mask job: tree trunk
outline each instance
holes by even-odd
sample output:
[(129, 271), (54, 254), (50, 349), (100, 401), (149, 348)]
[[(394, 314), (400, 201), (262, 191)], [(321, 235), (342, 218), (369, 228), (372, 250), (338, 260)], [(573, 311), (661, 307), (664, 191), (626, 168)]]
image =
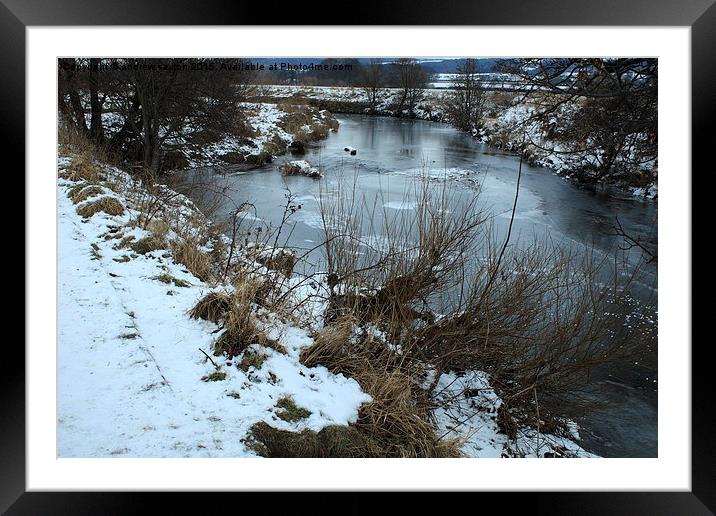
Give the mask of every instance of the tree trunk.
[(73, 109), (75, 121), (78, 128), (82, 133), (87, 134), (88, 130), (84, 111), (79, 94), (76, 89), (70, 89), (69, 93), (70, 99), (71, 104)]
[(104, 140), (104, 136), (102, 124), (102, 103), (99, 99), (98, 86), (99, 76), (99, 59), (94, 58), (90, 60), (89, 82), (90, 92), (91, 115), (89, 133), (90, 138), (100, 145)]

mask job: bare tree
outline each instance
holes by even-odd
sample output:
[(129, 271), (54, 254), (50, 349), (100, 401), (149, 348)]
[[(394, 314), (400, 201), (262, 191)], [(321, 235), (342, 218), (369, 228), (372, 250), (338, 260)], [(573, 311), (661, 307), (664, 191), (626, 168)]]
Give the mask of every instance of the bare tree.
[(467, 58), (457, 68), (457, 77), (454, 82), (454, 89), (446, 96), (445, 103), (446, 113), (453, 125), (463, 130), (470, 131), (474, 129), (479, 125), (483, 110), (484, 102), (484, 94), (479, 80), (478, 69), (478, 63), (477, 59)]
[[(81, 131), (98, 143), (103, 143), (105, 139), (102, 117), (103, 111), (107, 109), (118, 115), (122, 121), (119, 130), (113, 133), (106, 143), (111, 153), (130, 163), (136, 163), (153, 173), (168, 167), (172, 160), (186, 158), (186, 153), (191, 152), (191, 140), (213, 141), (233, 131), (242, 115), (236, 105), (252, 93), (253, 75), (247, 72), (235, 73), (239, 60), (197, 59), (92, 59), (88, 60), (62, 60), (59, 64), (60, 108)], [(90, 123), (88, 128), (83, 101), (84, 96), (89, 97)]]
[[(58, 108), (65, 121), (71, 123), (80, 133), (85, 135), (95, 143), (100, 145), (104, 143), (104, 131), (102, 123), (102, 116), (107, 95), (107, 74), (102, 72), (101, 59), (97, 58), (59, 58), (58, 63)], [(89, 108), (89, 124), (87, 118), (87, 108)]]
[[(526, 91), (522, 98), (537, 109), (524, 123), (536, 123), (554, 140), (564, 144), (560, 150), (545, 149), (557, 153), (579, 153), (593, 157), (592, 174), (597, 178), (620, 172), (620, 168), (634, 170), (647, 163), (656, 161), (658, 141), (658, 60), (645, 58), (591, 58), (561, 59), (530, 59), (512, 60), (502, 65), (505, 71), (519, 76)], [(531, 141), (534, 146), (542, 148), (539, 142)], [(563, 106), (571, 107), (564, 111)]]
[(400, 58), (395, 65), (397, 82), (402, 91), (400, 100), (397, 109), (399, 116), (407, 109), (408, 114), (412, 115), (416, 106), (424, 96), (424, 89), (428, 79), (428, 75), (423, 67), (414, 58)]
[(379, 59), (371, 59), (369, 64), (363, 67), (363, 74), (362, 87), (367, 99), (368, 105), (371, 113), (375, 113), (380, 95), (385, 82), (383, 67)]

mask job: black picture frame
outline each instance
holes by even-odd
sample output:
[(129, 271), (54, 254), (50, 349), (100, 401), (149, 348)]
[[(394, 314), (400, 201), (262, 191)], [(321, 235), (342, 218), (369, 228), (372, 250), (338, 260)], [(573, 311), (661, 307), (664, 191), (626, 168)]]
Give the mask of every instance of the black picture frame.
[[(108, 0), (0, 0), (0, 63), (4, 72), (0, 100), (0, 117), (6, 154), (20, 159), (15, 170), (23, 170), (25, 137), (25, 30), (28, 26), (99, 25), (274, 25), (304, 23), (312, 25), (538, 25), (691, 26), (692, 114), (692, 169), (701, 164), (703, 173), (713, 169), (707, 160), (714, 134), (712, 127), (716, 93), (716, 63), (711, 53), (716, 47), (716, 7), (713, 0), (629, 0), (601, 2), (590, 0), (503, 0), (499, 3), (471, 0), (459, 0), (446, 3), (435, 0), (418, 0), (387, 3), (371, 0), (351, 4), (349, 11), (337, 4), (321, 0), (296, 7), (297, 12), (280, 14), (274, 5), (261, 2), (192, 1), (130, 0), (115, 2)], [(616, 493), (510, 493), (509, 508), (552, 514), (713, 514), (716, 509), (716, 448), (712, 434), (714, 425), (708, 355), (709, 339), (692, 345), (692, 490), (688, 492)], [(165, 511), (186, 502), (185, 494), (51, 493), (25, 493), (25, 356), (23, 348), (7, 338), (2, 354), (0, 437), (0, 510), (12, 514), (125, 514), (149, 508), (151, 503), (161, 503)], [(324, 494), (320, 504), (333, 512), (345, 509), (362, 513), (375, 507), (363, 496), (351, 493), (352, 502), (330, 500), (333, 495)], [(213, 495), (211, 511), (217, 513), (224, 504), (236, 510), (237, 497)], [(289, 504), (300, 507), (305, 494), (293, 493)], [(672, 343), (690, 347), (690, 342)], [(480, 494), (482, 498), (500, 495)]]

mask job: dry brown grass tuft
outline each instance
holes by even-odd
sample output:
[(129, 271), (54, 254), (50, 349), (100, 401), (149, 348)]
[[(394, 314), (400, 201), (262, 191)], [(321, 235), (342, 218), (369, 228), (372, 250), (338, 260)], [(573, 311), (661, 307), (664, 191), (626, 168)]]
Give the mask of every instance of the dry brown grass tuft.
[(279, 272), (288, 277), (293, 273), (293, 270), (297, 261), (297, 257), (291, 252), (287, 250), (279, 249), (267, 255), (258, 255), (255, 257), (256, 261), (271, 270)]
[(76, 211), (82, 217), (88, 218), (101, 211), (110, 215), (120, 215), (124, 214), (124, 208), (120, 202), (114, 197), (103, 197), (97, 200), (88, 202), (78, 207)]
[(232, 297), (227, 294), (219, 292), (211, 292), (202, 298), (189, 312), (190, 317), (194, 319), (202, 319), (217, 323), (224, 320), (227, 314), (232, 308)]
[(349, 341), (353, 327), (353, 321), (348, 317), (337, 320), (334, 324), (325, 326), (315, 337), (314, 344), (301, 350), (300, 361), (309, 368), (322, 365), (335, 373), (343, 373), (351, 375), (357, 372), (359, 368), (355, 367), (355, 357), (351, 358), (348, 352)]
[(158, 250), (167, 248), (167, 243), (165, 239), (154, 235), (150, 235), (152, 236), (145, 237), (135, 242), (133, 242), (129, 245), (132, 250), (139, 254), (146, 254)]
[(202, 251), (198, 247), (198, 242), (183, 239), (172, 244), (172, 251), (175, 261), (183, 265), (195, 276), (202, 281), (206, 282), (211, 280), (213, 276), (212, 271), (212, 261), (210, 255)]
[(91, 184), (86, 181), (81, 180), (77, 182), (68, 189), (67, 196), (71, 199), (79, 192), (86, 187), (90, 185)]
[(237, 356), (252, 344), (256, 344), (273, 349), (282, 354), (286, 354), (286, 349), (277, 341), (268, 337), (264, 331), (258, 327), (252, 304), (261, 285), (260, 282), (245, 278), (235, 284), (236, 289), (231, 300), (231, 309), (225, 313), (223, 321), (226, 329), (214, 344), (214, 352), (216, 356), (224, 353), (229, 357)]
[(83, 180), (94, 183), (99, 182), (99, 169), (95, 162), (94, 158), (90, 152), (86, 151), (75, 156), (72, 160), (64, 175), (68, 179), (74, 181)]
[(106, 191), (103, 188), (97, 185), (88, 185), (90, 186), (85, 186), (80, 189), (75, 193), (71, 195), (71, 199), (74, 204), (77, 204), (88, 199), (89, 198), (98, 195), (102, 194)]
[(301, 352), (301, 362), (310, 368), (321, 364), (334, 373), (342, 373), (352, 377), (360, 384), (362, 389), (372, 397), (373, 401), (360, 406), (358, 422), (353, 427), (381, 449), (381, 456), (396, 457), (451, 457), (461, 455), (455, 444), (440, 442), (436, 435), (430, 414), (430, 406), (414, 383), (409, 373), (401, 371), (399, 362), (378, 341), (365, 337), (352, 342), (353, 320), (345, 316), (323, 329), (315, 338), (315, 343)]
[(170, 227), (168, 223), (160, 219), (154, 218), (147, 223), (146, 228), (149, 231), (154, 235), (160, 238), (165, 238), (169, 231)]
[(413, 380), (406, 374), (396, 371), (390, 372), (368, 368), (355, 377), (364, 390), (373, 397), (373, 401), (362, 405), (359, 411), (359, 419), (355, 425), (357, 429), (379, 443), (389, 456), (404, 457), (456, 457), (461, 455), (458, 449), (452, 442), (440, 442), (435, 432), (435, 428), (431, 420), (429, 403), (421, 403), (420, 396), (413, 392)]

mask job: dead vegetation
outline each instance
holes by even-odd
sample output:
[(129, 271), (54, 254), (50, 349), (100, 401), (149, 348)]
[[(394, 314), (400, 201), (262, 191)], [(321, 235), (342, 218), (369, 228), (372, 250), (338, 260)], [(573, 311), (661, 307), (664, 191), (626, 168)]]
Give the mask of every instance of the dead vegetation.
[(282, 164), (280, 168), (282, 174), (288, 176), (301, 175), (317, 179), (323, 176), (320, 171), (306, 162), (294, 161), (287, 161)]
[(256, 344), (273, 349), (280, 353), (286, 353), (285, 347), (277, 341), (268, 337), (263, 329), (261, 329), (256, 316), (254, 304), (262, 287), (262, 281), (240, 278), (237, 282), (233, 293), (229, 294), (213, 292), (206, 295), (190, 310), (189, 314), (192, 318), (208, 320), (220, 324), (224, 330), (214, 343), (214, 354), (218, 356), (224, 354), (230, 358), (239, 355), (251, 345)]
[(91, 185), (85, 186), (80, 182), (81, 188), (78, 189), (75, 187), (69, 190), (69, 195), (73, 203), (77, 204), (86, 200), (91, 197), (97, 196), (105, 193), (105, 189), (100, 186), (96, 185)]
[(352, 426), (341, 426), (335, 425), (329, 426), (316, 433), (310, 430), (304, 430), (299, 433), (276, 429), (264, 422), (259, 422), (251, 428), (247, 445), (259, 455), (264, 457), (281, 458), (350, 458), (385, 457), (384, 452), (378, 444)]
[(292, 251), (285, 249), (279, 249), (268, 252), (257, 253), (254, 258), (256, 261), (270, 270), (279, 272), (288, 278), (292, 273), (297, 261), (297, 257)]
[(78, 181), (82, 180), (92, 183), (99, 181), (99, 169), (93, 156), (90, 151), (85, 150), (82, 153), (75, 155), (65, 173), (65, 178), (74, 181)]
[(166, 249), (167, 243), (165, 239), (154, 235), (151, 235), (129, 243), (129, 247), (135, 252), (143, 255), (154, 251)]
[(280, 410), (275, 413), (277, 417), (287, 422), (293, 422), (308, 418), (312, 413), (311, 411), (297, 405), (291, 396), (284, 396), (277, 401), (276, 406)]
[[(324, 328), (315, 338), (315, 343), (301, 352), (301, 362), (308, 367), (324, 366), (332, 372), (344, 374), (355, 379), (373, 399), (360, 407), (357, 421), (349, 434), (360, 433), (361, 441), (372, 443), (371, 450), (364, 450), (365, 455), (350, 455), (355, 456), (370, 456), (371, 451), (380, 450), (379, 456), (390, 457), (444, 457), (459, 456), (459, 452), (454, 443), (439, 442), (430, 415), (432, 407), (415, 382), (409, 366), (401, 363), (400, 357), (390, 352), (382, 341), (364, 335), (353, 338), (354, 321), (345, 317)], [(353, 453), (360, 453), (356, 448)]]
[(277, 124), (285, 131), (293, 136), (291, 144), (292, 150), (297, 153), (303, 153), (309, 144), (326, 138), (331, 130), (337, 130), (339, 123), (329, 112), (309, 105), (300, 99), (284, 99), (277, 105), (286, 113)]
[(121, 202), (113, 197), (106, 196), (96, 200), (86, 202), (78, 207), (76, 211), (81, 216), (85, 218), (91, 217), (99, 212), (103, 212), (109, 215), (119, 216), (124, 214), (125, 210)]
[[(185, 288), (191, 286), (191, 284), (183, 279), (177, 278), (167, 273), (163, 273), (163, 274), (156, 276), (152, 278), (163, 283), (168, 284), (172, 284), (177, 287), (181, 287)], [(123, 261), (128, 261), (127, 259)]]
[(210, 255), (202, 251), (197, 242), (184, 239), (172, 243), (171, 248), (175, 261), (185, 266), (189, 272), (202, 281), (208, 282), (213, 278), (212, 269), (212, 263)]
[(200, 381), (209, 382), (222, 381), (226, 379), (226, 373), (218, 370), (202, 377)]
[[(442, 372), (486, 371), (503, 402), (500, 423), (507, 433), (520, 426), (558, 427), (563, 421), (563, 404), (589, 385), (591, 371), (600, 364), (626, 357), (635, 350), (626, 339), (608, 335), (606, 322), (601, 316), (610, 290), (596, 280), (605, 265), (583, 250), (577, 254), (545, 242), (508, 248), (509, 236), (502, 242), (496, 239), (484, 215), (470, 202), (456, 212), (456, 204), (434, 188), (417, 192), (416, 212), (396, 217), (361, 203), (350, 189), (322, 201), (329, 296), (325, 328), (315, 336), (315, 343), (301, 352), (301, 362), (308, 366), (323, 365), (333, 372), (352, 376), (374, 400), (361, 407), (355, 428), (377, 442), (388, 456), (451, 456), (457, 454), (457, 443), (440, 443), (430, 411), (436, 407), (435, 388)], [(381, 229), (380, 245), (356, 236)], [(425, 382), (428, 371), (433, 372), (433, 382)]]
[(61, 119), (58, 128), (58, 134), (59, 154), (63, 156), (74, 156), (69, 166), (60, 176), (73, 181), (83, 180), (95, 183), (99, 180), (99, 168), (98, 163), (108, 163), (108, 155), (104, 147), (98, 145), (74, 126)]
[(232, 297), (227, 294), (219, 292), (211, 292), (202, 298), (189, 312), (190, 317), (194, 319), (200, 319), (218, 323), (223, 321), (226, 315), (232, 309)]

